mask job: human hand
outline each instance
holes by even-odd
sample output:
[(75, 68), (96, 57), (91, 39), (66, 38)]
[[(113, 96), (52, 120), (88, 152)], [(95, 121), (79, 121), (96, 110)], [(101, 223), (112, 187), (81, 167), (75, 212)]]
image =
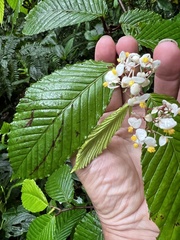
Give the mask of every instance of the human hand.
[[(77, 171), (77, 175), (84, 186), (92, 202), (101, 222), (105, 240), (121, 240), (125, 239), (134, 240), (155, 240), (159, 233), (157, 226), (150, 220), (147, 205), (145, 199), (140, 160), (141, 152), (140, 148), (134, 148), (131, 139), (131, 135), (127, 130), (128, 124), (126, 118), (121, 128), (118, 130), (108, 146), (101, 155), (96, 158), (91, 164), (84, 169)], [(162, 42), (154, 49), (154, 59), (161, 59), (161, 64), (156, 73), (154, 86), (155, 92), (162, 94), (170, 95), (180, 100), (179, 82), (180, 78), (180, 67), (179, 63), (180, 55), (180, 51), (175, 43), (171, 42)], [(138, 46), (136, 40), (129, 36), (120, 38), (117, 44), (113, 42), (112, 38), (108, 36), (103, 36), (97, 44), (95, 54), (95, 60), (102, 60), (106, 62), (111, 62), (116, 63), (116, 57), (121, 51), (138, 52)], [(104, 114), (103, 119), (107, 115), (121, 106), (127, 99), (127, 95), (122, 93), (121, 89), (119, 88), (114, 90), (112, 99)]]

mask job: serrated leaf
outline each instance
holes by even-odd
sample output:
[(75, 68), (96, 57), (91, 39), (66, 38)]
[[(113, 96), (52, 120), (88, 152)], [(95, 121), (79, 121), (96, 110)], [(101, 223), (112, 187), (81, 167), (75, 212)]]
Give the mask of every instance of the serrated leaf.
[[(179, 206), (180, 199), (179, 188), (180, 176), (179, 172), (180, 158), (180, 115), (175, 118), (178, 124), (175, 128), (176, 131), (172, 139), (169, 139), (168, 143), (164, 146), (159, 148), (153, 155), (147, 152), (148, 151), (143, 151), (142, 158), (143, 175), (145, 187), (145, 193), (152, 219), (156, 223), (160, 229), (160, 235), (158, 240), (162, 240), (166, 239), (173, 240), (177, 239), (180, 235), (180, 230), (179, 226), (180, 220), (180, 204)], [(148, 102), (148, 107), (158, 106), (162, 104), (162, 100), (165, 99), (170, 102), (177, 102), (172, 98), (167, 96), (161, 95), (152, 94)]]
[(86, 210), (84, 209), (77, 209), (75, 210), (70, 210), (65, 212), (59, 213), (61, 214), (56, 217), (56, 238), (54, 239), (61, 240), (66, 240), (67, 238), (70, 234), (72, 230), (77, 224), (85, 214), (86, 212)]
[(11, 130), (9, 136), (8, 149), (11, 165), (14, 171), (13, 177), (30, 178), (41, 178), (50, 174), (66, 161), (72, 154), (76, 150), (81, 146), (85, 138), (96, 124), (110, 100), (111, 92), (109, 89), (103, 87), (104, 75), (112, 65), (107, 63), (91, 61), (68, 66), (44, 78), (31, 86), (21, 100), (17, 107), (17, 112), (11, 125)]
[(27, 21), (25, 24), (23, 32), (25, 34), (31, 35), (34, 34), (59, 27), (69, 26), (83, 22), (90, 21), (96, 18), (104, 15), (107, 10), (107, 6), (105, 0), (72, 0), (43, 0), (31, 10), (26, 19)]
[(152, 24), (150, 23), (148, 24), (144, 23), (140, 23), (139, 26), (139, 30), (138, 34), (135, 34), (134, 36), (141, 45), (146, 47), (149, 48), (154, 49), (158, 42), (163, 39), (168, 38), (176, 40), (179, 45), (180, 43), (180, 21), (164, 20), (160, 22), (156, 22)]
[(97, 219), (97, 215), (92, 213), (87, 213), (85, 217), (82, 220), (77, 226), (75, 230), (74, 238), (72, 239), (77, 240), (95, 240), (93, 239), (99, 240), (103, 240), (103, 236), (102, 232), (101, 225), (98, 218)]
[(4, 15), (4, 0), (1, 0), (0, 3), (0, 23), (4, 22), (3, 21)]
[(41, 190), (37, 185), (34, 180), (26, 179), (25, 179), (22, 186), (22, 194), (21, 198), (23, 206), (23, 207), (29, 211), (34, 212), (39, 212), (44, 210), (48, 205), (48, 204), (47, 200), (45, 196)]
[(76, 162), (72, 172), (85, 167), (106, 148), (111, 139), (117, 130), (120, 128), (123, 121), (129, 108), (129, 107), (126, 103), (125, 105), (114, 112), (109, 116), (100, 124), (95, 127), (90, 134), (85, 142), (81, 147), (78, 152), (76, 159)]
[(73, 198), (74, 194), (74, 190), (72, 176), (70, 172), (70, 167), (69, 167), (66, 165), (64, 165), (53, 173), (48, 179), (46, 185), (46, 190), (49, 196), (53, 199), (58, 201), (59, 202), (71, 202)]
[(52, 216), (47, 214), (36, 218), (31, 224), (28, 231), (27, 236), (27, 240), (54, 240), (54, 232), (55, 234), (56, 225), (55, 216)]
[(180, 45), (180, 33), (179, 28), (180, 22), (178, 18), (167, 20), (162, 19), (161, 16), (155, 13), (150, 11), (140, 10), (132, 10), (125, 13), (120, 17), (120, 21), (123, 31), (126, 35), (132, 35), (141, 45), (146, 47), (149, 48), (154, 49), (158, 42), (163, 39), (168, 38), (170, 38), (176, 40)]
[(136, 9), (134, 10), (130, 10), (122, 14), (119, 20), (119, 21), (123, 26), (125, 28), (127, 24), (127, 28), (129, 26), (134, 26), (134, 27), (138, 26), (138, 23), (141, 22), (148, 22), (148, 23), (153, 21), (154, 22), (162, 19), (161, 15), (158, 14), (154, 12), (145, 10)]

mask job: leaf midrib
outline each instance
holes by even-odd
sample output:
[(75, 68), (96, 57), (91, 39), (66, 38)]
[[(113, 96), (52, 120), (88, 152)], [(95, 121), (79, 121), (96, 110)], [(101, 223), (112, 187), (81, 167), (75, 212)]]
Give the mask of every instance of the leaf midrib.
[[(42, 134), (39, 137), (35, 143), (30, 149), (27, 153), (26, 156), (22, 162), (19, 166), (19, 170), (21, 165), (22, 166), (25, 160), (32, 151), (33, 149), (36, 145), (40, 139), (48, 130), (54, 123), (58, 117), (61, 117), (59, 116), (63, 115), (64, 111), (78, 99), (80, 95), (84, 95), (82, 94), (88, 90), (86, 89), (89, 89), (94, 83), (99, 78), (104, 76), (106, 74), (104, 73), (103, 73), (101, 74), (93, 81), (84, 88), (84, 90), (79, 93), (75, 99), (74, 97), (73, 101), (69, 101), (71, 102), (67, 105), (66, 104), (66, 108), (62, 109), (62, 111), (57, 115), (58, 116), (54, 118), (51, 124), (49, 124)], [(30, 174), (34, 173), (36, 170), (36, 168), (40, 166), (43, 160), (39, 163), (38, 162), (38, 166), (35, 167), (33, 171), (32, 170)], [(50, 149), (44, 157), (47, 157), (48, 156), (50, 151), (52, 150)], [(33, 102), (35, 102), (34, 99)], [(57, 141), (56, 137), (55, 138)], [(57, 110), (59, 110), (58, 108)], [(38, 100), (37, 101), (38, 103)], [(54, 111), (54, 108), (53, 109)]]

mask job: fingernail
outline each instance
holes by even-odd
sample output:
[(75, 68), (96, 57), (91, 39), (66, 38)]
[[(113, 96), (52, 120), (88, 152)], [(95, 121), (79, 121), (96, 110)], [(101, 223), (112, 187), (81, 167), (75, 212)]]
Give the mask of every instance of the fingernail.
[(161, 42), (160, 40), (158, 44), (165, 42), (172, 42), (176, 44), (178, 47), (178, 43), (174, 40), (169, 38), (165, 38), (167, 39), (162, 39)]

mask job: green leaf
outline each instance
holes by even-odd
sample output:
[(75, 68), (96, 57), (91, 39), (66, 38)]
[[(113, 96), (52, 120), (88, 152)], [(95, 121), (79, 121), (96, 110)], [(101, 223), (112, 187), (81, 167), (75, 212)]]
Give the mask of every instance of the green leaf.
[(96, 214), (90, 213), (88, 213), (77, 226), (75, 230), (74, 238), (72, 239), (77, 240), (90, 240), (94, 239), (99, 240), (103, 240), (103, 236), (102, 232), (101, 225), (98, 218), (97, 218)]
[(107, 6), (104, 0), (66, 0), (43, 0), (31, 10), (27, 17), (23, 32), (25, 34), (31, 35), (36, 34), (41, 32), (59, 27), (69, 26), (83, 22), (90, 21), (98, 17), (104, 16), (107, 10)]
[(64, 165), (53, 173), (48, 179), (48, 180), (46, 184), (46, 190), (48, 194), (51, 198), (60, 202), (71, 202), (73, 198), (74, 194), (73, 182), (72, 177), (70, 171), (70, 167), (66, 165)]
[(4, 22), (3, 21), (4, 15), (4, 0), (1, 0), (0, 3), (0, 23)]
[(117, 130), (120, 128), (123, 121), (129, 108), (129, 107), (126, 103), (125, 105), (114, 112), (109, 116), (100, 124), (95, 127), (90, 134), (85, 142), (79, 150), (76, 158), (76, 162), (72, 172), (85, 167), (106, 148), (111, 139)]
[(24, 233), (28, 231), (28, 228), (30, 224), (35, 218), (35, 216), (29, 213), (20, 205), (17, 209), (13, 208), (9, 209), (5, 212), (2, 215), (3, 224), (2, 227), (5, 232), (5, 236), (8, 240), (9, 239), (12, 237), (16, 238), (14, 237), (20, 236)]
[(82, 218), (85, 214), (87, 212), (83, 209), (77, 209), (75, 210), (70, 210), (65, 212), (59, 213), (61, 214), (56, 217), (56, 239), (59, 240), (66, 240), (67, 238), (70, 234), (72, 230)]
[(14, 11), (13, 16), (12, 14), (12, 18), (13, 24), (15, 24), (18, 17), (18, 14), (21, 12), (25, 12), (23, 13), (27, 14), (27, 9), (23, 8), (22, 5), (24, 0), (7, 0), (7, 1), (9, 5)]
[(7, 122), (3, 122), (3, 123), (0, 130), (0, 134), (7, 134), (9, 132), (10, 128), (10, 124)]
[(153, 12), (142, 10), (132, 10), (125, 13), (120, 17), (120, 21), (123, 31), (126, 35), (132, 35), (139, 43), (140, 44), (146, 47), (151, 49), (155, 48), (155, 47), (159, 41), (165, 38), (170, 38), (176, 40), (180, 45), (180, 32), (179, 30), (180, 20), (177, 18), (169, 20), (165, 20), (161, 18), (161, 16)]
[(104, 75), (112, 65), (107, 63), (91, 61), (68, 66), (44, 78), (31, 86), (26, 93), (25, 97), (21, 100), (17, 108), (17, 112), (11, 125), (11, 129), (9, 136), (8, 148), (11, 165), (14, 171), (13, 177), (30, 178), (42, 178), (53, 172), (61, 165), (80, 147), (91, 130), (96, 124), (110, 100), (111, 92), (109, 89), (103, 87)]
[(22, 203), (25, 209), (32, 212), (39, 212), (44, 210), (48, 205), (48, 204), (47, 200), (45, 196), (41, 190), (36, 184), (34, 180), (25, 179), (22, 186), (22, 193), (21, 200), (22, 198)]
[[(164, 147), (159, 147), (157, 151), (153, 155), (144, 150), (142, 156), (143, 177), (144, 181), (146, 198), (147, 200), (152, 219), (158, 226), (160, 229), (160, 235), (158, 239), (161, 240), (167, 239), (172, 240), (178, 239), (180, 235), (180, 230), (179, 226), (180, 222), (180, 199), (179, 188), (180, 176), (179, 172), (180, 160), (180, 115), (175, 118), (178, 124), (175, 128), (176, 131), (171, 140), (170, 138), (168, 142)], [(170, 102), (177, 102), (172, 98), (167, 96), (161, 95), (152, 94), (150, 99), (148, 102), (148, 107), (158, 106), (162, 104), (162, 100), (165, 99)]]
[(55, 216), (52, 216), (47, 214), (36, 218), (31, 224), (28, 231), (27, 236), (27, 240), (54, 240), (54, 232), (55, 234), (56, 225)]

